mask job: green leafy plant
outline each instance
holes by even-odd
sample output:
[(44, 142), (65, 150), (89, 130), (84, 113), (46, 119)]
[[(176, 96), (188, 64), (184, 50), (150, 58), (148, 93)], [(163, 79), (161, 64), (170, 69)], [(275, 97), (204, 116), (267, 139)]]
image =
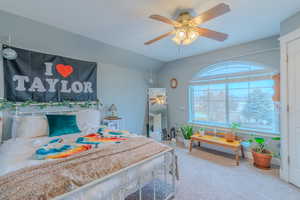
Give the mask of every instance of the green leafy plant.
[(43, 109), (47, 107), (55, 106), (58, 107), (58, 106), (65, 107), (69, 107), (71, 108), (75, 106), (79, 106), (82, 108), (90, 108), (90, 107), (99, 105), (102, 106), (102, 103), (98, 100), (93, 102), (89, 101), (83, 102), (65, 101), (59, 102), (44, 102), (46, 103), (37, 102), (30, 100), (20, 103), (8, 101), (5, 99), (0, 99), (0, 110), (12, 110), (17, 108), (15, 107), (22, 107), (37, 106), (41, 109)]
[(181, 131), (185, 140), (189, 140), (193, 134), (193, 127), (188, 125), (183, 126), (181, 127)]
[(240, 128), (240, 123), (234, 122), (232, 122), (231, 127), (230, 126), (232, 133), (236, 133), (237, 129)]
[(202, 128), (199, 128), (200, 133), (201, 132), (205, 131), (205, 128), (201, 127)]
[[(266, 139), (265, 139), (261, 137), (253, 137), (246, 141), (246, 142), (252, 146), (251, 149), (256, 152), (259, 153), (264, 154), (268, 154), (274, 156), (278, 156), (270, 150), (267, 145)], [(280, 141), (280, 137), (272, 137), (274, 138), (270, 138), (274, 141)]]

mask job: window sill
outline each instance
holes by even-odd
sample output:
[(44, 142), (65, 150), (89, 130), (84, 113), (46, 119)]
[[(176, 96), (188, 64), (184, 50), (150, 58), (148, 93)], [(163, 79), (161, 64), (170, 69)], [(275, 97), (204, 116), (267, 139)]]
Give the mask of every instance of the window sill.
[[(280, 134), (279, 132), (265, 131), (261, 131), (253, 129), (237, 129), (237, 132), (241, 134), (249, 135), (253, 135), (267, 137), (276, 137), (280, 136)], [(199, 122), (195, 122), (189, 121), (188, 124), (195, 126), (196, 126), (213, 129), (217, 129), (226, 131), (230, 131), (231, 129), (228, 127), (219, 125), (215, 125), (210, 123)]]

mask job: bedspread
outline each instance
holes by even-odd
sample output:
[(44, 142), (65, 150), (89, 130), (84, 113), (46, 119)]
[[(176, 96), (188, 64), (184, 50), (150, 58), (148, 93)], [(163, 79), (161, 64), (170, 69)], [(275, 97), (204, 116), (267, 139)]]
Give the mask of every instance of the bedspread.
[(50, 199), (71, 191), (91, 182), (97, 179), (100, 179), (108, 175), (153, 156), (164, 151), (170, 150), (170, 147), (163, 145), (152, 140), (142, 137), (138, 137), (134, 138), (130, 138), (128, 141), (116, 144), (107, 145), (100, 148), (93, 149), (67, 158), (52, 161), (36, 166), (24, 168), (0, 177), (0, 199), (15, 200), (19, 200)]

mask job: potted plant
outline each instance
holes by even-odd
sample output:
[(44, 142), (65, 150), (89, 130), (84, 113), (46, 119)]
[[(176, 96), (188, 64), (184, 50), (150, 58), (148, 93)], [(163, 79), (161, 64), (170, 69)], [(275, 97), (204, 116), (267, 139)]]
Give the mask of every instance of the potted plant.
[(237, 130), (240, 126), (240, 124), (236, 122), (233, 122), (231, 125), (231, 132), (226, 134), (225, 137), (226, 141), (229, 142), (234, 142), (236, 138), (236, 134)]
[(199, 128), (199, 134), (200, 136), (204, 136), (205, 134), (205, 129), (206, 128), (203, 127)]
[(182, 125), (181, 130), (184, 140), (184, 144), (186, 148), (188, 148), (190, 143), (190, 139), (193, 134), (193, 127), (188, 125), (184, 126), (183, 127)]
[[(259, 137), (255, 137), (248, 140), (248, 143), (252, 146), (251, 151), (253, 156), (254, 164), (255, 167), (263, 169), (270, 169), (271, 165), (271, 161), (273, 156), (275, 155), (272, 151), (267, 148), (266, 140), (263, 138)], [(280, 139), (280, 137), (275, 137), (271, 139), (275, 141), (279, 141)]]

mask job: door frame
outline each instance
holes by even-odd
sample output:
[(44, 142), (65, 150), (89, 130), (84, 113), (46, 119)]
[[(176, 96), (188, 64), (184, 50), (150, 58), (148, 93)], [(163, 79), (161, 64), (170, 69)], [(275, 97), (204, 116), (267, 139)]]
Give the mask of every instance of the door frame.
[(280, 42), (281, 55), (280, 68), (280, 90), (281, 94), (280, 96), (281, 100), (280, 113), (280, 120), (281, 146), (280, 152), (281, 156), (280, 177), (285, 181), (289, 182), (289, 108), (289, 94), (288, 89), (289, 91), (288, 82), (288, 47), (289, 43), (297, 39), (300, 39), (300, 28), (299, 28), (279, 38)]

